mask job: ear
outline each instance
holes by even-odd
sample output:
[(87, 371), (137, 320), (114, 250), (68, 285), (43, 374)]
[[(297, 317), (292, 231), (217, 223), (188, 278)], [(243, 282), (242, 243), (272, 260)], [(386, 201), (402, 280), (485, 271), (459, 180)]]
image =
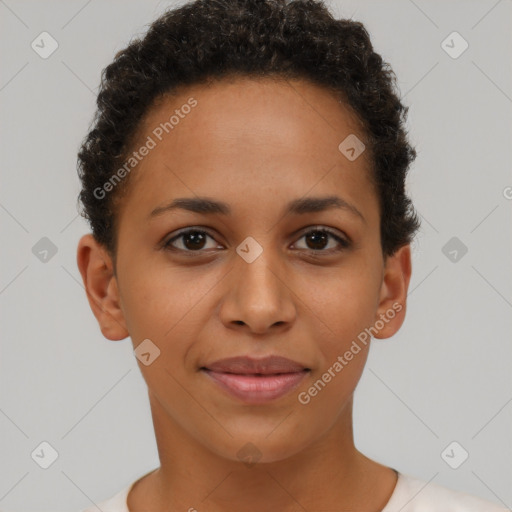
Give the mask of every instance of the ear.
[(77, 264), (82, 277), (88, 300), (91, 308), (99, 324), (102, 334), (108, 339), (113, 341), (125, 339), (129, 334), (127, 330), (123, 313), (120, 306), (119, 294), (116, 277), (114, 273), (112, 260), (105, 248), (96, 241), (92, 234), (87, 234), (80, 239), (77, 251)]
[(410, 243), (398, 249), (393, 255), (387, 257), (384, 267), (384, 273), (382, 282), (379, 302), (374, 325), (379, 327), (374, 335), (375, 338), (383, 339), (391, 337), (399, 330), (405, 319), (407, 294), (412, 270)]

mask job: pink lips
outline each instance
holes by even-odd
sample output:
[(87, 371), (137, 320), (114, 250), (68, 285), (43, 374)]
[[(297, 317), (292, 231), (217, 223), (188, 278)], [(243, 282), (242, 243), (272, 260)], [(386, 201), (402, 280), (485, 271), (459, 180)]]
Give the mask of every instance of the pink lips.
[(261, 359), (255, 359), (243, 356), (219, 360), (201, 368), (212, 380), (227, 392), (247, 403), (258, 404), (279, 398), (287, 393), (297, 386), (308, 373), (309, 369), (298, 363), (289, 359), (278, 356), (271, 356)]

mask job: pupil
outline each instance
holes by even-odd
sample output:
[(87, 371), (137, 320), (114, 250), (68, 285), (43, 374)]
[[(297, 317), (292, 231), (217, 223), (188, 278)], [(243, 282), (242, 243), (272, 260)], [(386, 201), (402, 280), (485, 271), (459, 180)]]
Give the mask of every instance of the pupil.
[[(189, 249), (201, 249), (205, 239), (204, 234), (199, 232), (192, 232), (185, 235), (184, 234), (184, 238), (185, 242), (184, 243), (188, 250)], [(188, 240), (192, 241), (192, 244), (187, 243)]]
[(320, 241), (320, 246), (314, 246), (313, 249), (320, 249), (325, 247), (325, 243), (327, 238), (327, 234), (323, 232), (319, 231), (313, 231), (312, 233), (308, 235), (308, 239), (313, 240), (313, 245), (318, 244)]

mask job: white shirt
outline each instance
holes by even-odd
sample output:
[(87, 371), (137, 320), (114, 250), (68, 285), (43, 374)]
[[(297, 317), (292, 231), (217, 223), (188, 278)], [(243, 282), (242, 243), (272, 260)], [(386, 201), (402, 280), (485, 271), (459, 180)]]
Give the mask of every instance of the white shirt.
[[(462, 492), (449, 489), (433, 483), (428, 483), (405, 474), (398, 472), (398, 480), (392, 495), (381, 512), (505, 512), (509, 510), (496, 504)], [(130, 512), (127, 506), (127, 495), (137, 480), (112, 497), (82, 511), (83, 512), (97, 512), (98, 508), (103, 512)]]

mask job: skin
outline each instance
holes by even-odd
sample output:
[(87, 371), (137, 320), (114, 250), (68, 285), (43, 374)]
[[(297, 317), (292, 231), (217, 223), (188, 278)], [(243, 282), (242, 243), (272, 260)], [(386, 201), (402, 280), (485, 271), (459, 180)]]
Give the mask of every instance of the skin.
[[(298, 393), (308, 390), (366, 328), (371, 326), (397, 303), (403, 307), (374, 337), (387, 338), (396, 333), (404, 321), (411, 268), (410, 245), (403, 246), (392, 256), (384, 259), (380, 243), (378, 199), (369, 177), (369, 150), (350, 162), (337, 147), (351, 133), (363, 140), (360, 123), (354, 113), (327, 90), (304, 81), (238, 78), (189, 87), (154, 104), (140, 128), (140, 143), (192, 96), (199, 104), (135, 167), (118, 213), (118, 245), (115, 259), (88, 234), (79, 241), (77, 259), (91, 307), (104, 336), (111, 340), (132, 339), (134, 349), (147, 337), (160, 349), (160, 356), (147, 366), (137, 361), (147, 385), (161, 467), (138, 480), (128, 496), (129, 511), (156, 510), (260, 511), (265, 510), (382, 510), (396, 486), (397, 473), (360, 453), (354, 445), (352, 425), (353, 394), (368, 356), (369, 343), (305, 406), (298, 401)], [(312, 369), (296, 390), (266, 404), (248, 405), (228, 395), (198, 369), (220, 358), (238, 355), (265, 356), (271, 354), (283, 355)], [(299, 215), (282, 215), (284, 205), (297, 198), (336, 194), (359, 209), (365, 220), (343, 208)], [(175, 210), (147, 219), (152, 210), (178, 197), (204, 196), (230, 204), (232, 216)], [(201, 246), (183, 237), (173, 243), (182, 253), (159, 246), (185, 227), (204, 228), (209, 235)], [(352, 242), (346, 249), (329, 236), (321, 247), (304, 235), (314, 226), (327, 227)], [(264, 248), (260, 256), (248, 264), (235, 250), (250, 235)], [(248, 441), (257, 447), (261, 459), (248, 466), (236, 454)]]

